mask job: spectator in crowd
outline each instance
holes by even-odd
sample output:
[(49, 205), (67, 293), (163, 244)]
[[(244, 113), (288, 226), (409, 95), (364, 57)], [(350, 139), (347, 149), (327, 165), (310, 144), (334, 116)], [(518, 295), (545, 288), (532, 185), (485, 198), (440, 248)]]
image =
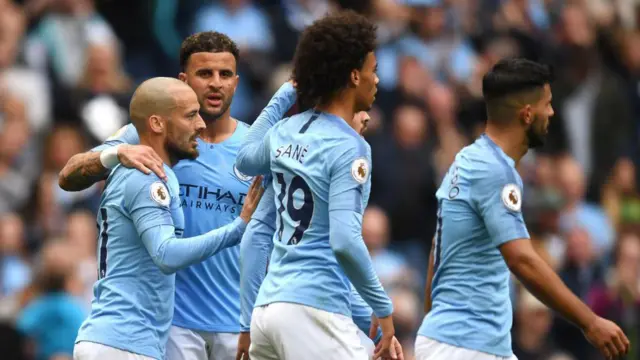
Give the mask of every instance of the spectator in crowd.
[(61, 240), (53, 240), (43, 248), (35, 279), (37, 292), (34, 297), (21, 312), (17, 320), (17, 328), (30, 339), (35, 349), (36, 360), (48, 360), (55, 356), (73, 357), (73, 349), (79, 328), (88, 314), (86, 310), (77, 300), (77, 296), (81, 295), (82, 288), (78, 278), (75, 250), (68, 243)]

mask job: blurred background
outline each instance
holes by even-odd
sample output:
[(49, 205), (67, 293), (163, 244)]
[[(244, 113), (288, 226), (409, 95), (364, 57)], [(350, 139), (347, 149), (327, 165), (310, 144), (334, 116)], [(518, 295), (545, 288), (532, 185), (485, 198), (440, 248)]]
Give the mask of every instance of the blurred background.
[[(373, 184), (370, 205), (365, 214), (364, 237), (378, 273), (395, 304), (396, 329), (410, 360), (416, 331), (421, 322), (426, 268), (436, 217), (435, 191), (457, 152), (483, 132), (485, 116), (481, 95), (481, 77), (500, 57), (522, 56), (554, 65), (557, 77), (553, 90), (555, 114), (545, 148), (527, 154), (519, 169), (526, 184), (524, 212), (534, 244), (571, 289), (598, 313), (621, 324), (633, 344), (629, 359), (640, 359), (640, 195), (638, 184), (640, 109), (640, 0), (226, 0), (214, 1), (194, 0), (0, 0), (0, 319), (0, 359), (70, 359), (77, 330), (87, 313), (96, 276), (96, 211), (102, 184), (71, 194), (58, 188), (57, 175), (71, 155), (90, 149), (128, 122), (127, 111), (130, 95), (137, 84), (151, 76), (177, 76), (179, 43), (192, 32), (216, 30), (227, 34), (241, 46), (240, 81), (232, 107), (232, 115), (250, 124), (280, 84), (287, 79), (299, 32), (317, 18), (341, 5), (365, 12), (379, 24), (379, 90), (367, 137), (373, 149)], [(558, 318), (514, 281), (512, 289), (514, 312), (513, 349), (520, 360), (601, 359), (577, 329)]]

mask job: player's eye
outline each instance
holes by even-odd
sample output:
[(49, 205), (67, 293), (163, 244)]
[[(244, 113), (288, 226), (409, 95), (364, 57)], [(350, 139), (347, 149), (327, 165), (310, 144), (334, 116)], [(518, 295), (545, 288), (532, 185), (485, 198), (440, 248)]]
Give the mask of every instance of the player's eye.
[(196, 75), (203, 78), (207, 78), (212, 76), (212, 71), (210, 70), (200, 70), (196, 72)]

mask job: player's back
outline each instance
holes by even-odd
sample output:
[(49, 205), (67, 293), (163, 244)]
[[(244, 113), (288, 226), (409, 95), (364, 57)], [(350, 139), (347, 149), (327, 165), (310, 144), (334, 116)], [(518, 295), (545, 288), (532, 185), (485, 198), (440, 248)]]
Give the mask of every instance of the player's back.
[[(275, 190), (275, 205), (277, 209), (276, 230), (274, 237), (274, 247), (269, 265), (269, 271), (260, 289), (256, 306), (277, 302), (291, 302), (349, 316), (350, 283), (336, 259), (329, 241), (329, 202), (332, 168), (348, 148), (358, 147), (366, 155), (366, 142), (342, 119), (331, 114), (308, 111), (277, 123), (268, 134), (271, 152), (272, 185)], [(361, 179), (361, 191), (368, 191), (368, 168)], [(356, 205), (361, 212), (363, 202)], [(358, 169), (351, 169), (358, 176)]]
[(89, 341), (156, 358), (162, 358), (173, 313), (175, 284), (175, 275), (164, 274), (152, 259), (140, 238), (140, 234), (154, 226), (167, 225), (172, 220), (159, 217), (145, 217), (136, 225), (131, 216), (131, 211), (157, 206), (169, 207), (177, 237), (182, 237), (183, 219), (178, 196), (178, 183), (171, 169), (165, 165), (164, 170), (169, 179), (166, 185), (154, 175), (146, 175), (136, 170), (118, 166), (112, 171), (103, 194), (97, 219), (99, 228), (98, 247), (99, 279), (94, 286), (94, 297), (90, 316), (84, 323), (79, 331), (77, 341)]
[(434, 256), (434, 274), (432, 284), (432, 308), (423, 322), (418, 334), (449, 344), (501, 356), (511, 356), (511, 340), (512, 310), (509, 295), (509, 270), (498, 247), (507, 241), (529, 237), (520, 211), (522, 182), (514, 166), (514, 161), (484, 134), (472, 144), (459, 152), (436, 194), (439, 203)]

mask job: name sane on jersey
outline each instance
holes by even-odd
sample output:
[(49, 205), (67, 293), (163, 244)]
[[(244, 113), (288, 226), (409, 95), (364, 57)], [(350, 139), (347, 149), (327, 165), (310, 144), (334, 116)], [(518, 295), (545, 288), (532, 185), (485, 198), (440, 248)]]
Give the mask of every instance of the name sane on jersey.
[(276, 150), (276, 154), (275, 158), (286, 157), (297, 161), (301, 164), (303, 164), (305, 155), (308, 151), (309, 145), (292, 144), (289, 144), (278, 147)]

